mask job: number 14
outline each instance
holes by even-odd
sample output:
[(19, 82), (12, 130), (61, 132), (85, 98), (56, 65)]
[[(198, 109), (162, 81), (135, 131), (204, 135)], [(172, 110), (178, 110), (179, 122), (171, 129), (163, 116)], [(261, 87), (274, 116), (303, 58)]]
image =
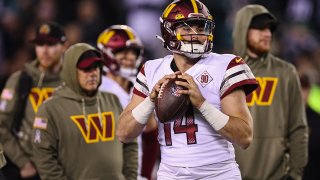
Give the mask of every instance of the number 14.
[[(196, 136), (196, 132), (198, 132), (198, 125), (194, 123), (194, 115), (193, 108), (191, 105), (185, 114), (185, 115), (180, 117), (175, 120), (174, 121), (174, 125), (173, 130), (175, 135), (176, 134), (186, 133), (187, 144), (189, 145), (192, 144), (196, 144), (197, 143)], [(164, 126), (165, 141), (167, 146), (172, 146), (171, 129), (171, 123), (165, 123)], [(184, 118), (186, 122), (185, 125), (182, 125), (182, 122)]]

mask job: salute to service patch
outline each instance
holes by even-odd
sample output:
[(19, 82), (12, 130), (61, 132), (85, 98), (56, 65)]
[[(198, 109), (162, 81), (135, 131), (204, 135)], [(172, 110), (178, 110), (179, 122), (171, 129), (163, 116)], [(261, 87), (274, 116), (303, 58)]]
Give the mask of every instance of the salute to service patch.
[(13, 97), (14, 91), (11, 89), (6, 88), (4, 89), (3, 90), (1, 94), (1, 99), (7, 100), (11, 100)]
[(43, 129), (47, 129), (47, 118), (36, 117), (34, 121), (33, 127), (36, 128)]

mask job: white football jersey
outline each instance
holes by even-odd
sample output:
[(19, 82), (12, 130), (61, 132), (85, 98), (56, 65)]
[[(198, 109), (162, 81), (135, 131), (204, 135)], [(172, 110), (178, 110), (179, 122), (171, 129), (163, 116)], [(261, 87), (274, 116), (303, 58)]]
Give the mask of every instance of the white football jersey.
[(114, 94), (118, 97), (123, 108), (123, 109), (129, 104), (132, 94), (127, 93), (117, 82), (113, 80), (106, 76), (102, 76), (102, 82), (99, 88), (100, 91), (105, 92), (109, 92)]
[[(173, 166), (191, 167), (200, 166), (217, 163), (235, 163), (235, 157), (233, 145), (214, 130), (197, 109), (190, 107), (183, 117), (178, 118), (166, 123), (160, 123), (158, 120), (158, 140), (161, 146), (161, 162)], [(254, 90), (257, 83), (250, 69), (241, 58), (230, 54), (219, 54), (211, 53), (200, 60), (185, 72), (192, 76), (202, 94), (210, 104), (214, 105), (217, 109), (221, 110), (221, 99), (227, 95), (235, 88), (242, 86), (247, 94)], [(147, 97), (156, 83), (165, 75), (174, 73), (171, 68), (171, 64), (174, 56), (170, 55), (163, 58), (149, 61), (146, 62), (139, 73), (134, 88), (133, 93), (143, 97)]]
[[(99, 90), (103, 92), (107, 92), (115, 94), (118, 97), (123, 108), (124, 109), (129, 103), (132, 96), (132, 90), (128, 93), (115, 81), (106, 76), (102, 76), (102, 82), (99, 88)], [(142, 165), (142, 158), (143, 154), (142, 149), (142, 137), (140, 134), (137, 139), (138, 145), (138, 174), (140, 177)]]

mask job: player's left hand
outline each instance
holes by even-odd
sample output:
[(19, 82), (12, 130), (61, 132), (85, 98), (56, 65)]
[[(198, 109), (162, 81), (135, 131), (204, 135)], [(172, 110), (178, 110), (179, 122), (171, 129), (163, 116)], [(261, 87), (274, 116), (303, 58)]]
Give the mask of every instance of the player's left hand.
[(176, 84), (179, 85), (183, 86), (187, 88), (187, 90), (178, 90), (178, 93), (185, 94), (189, 95), (189, 98), (193, 106), (199, 109), (205, 100), (205, 99), (202, 95), (197, 85), (193, 79), (193, 77), (188, 74), (184, 73), (180, 74), (182, 75), (178, 75), (178, 79), (179, 78), (186, 80), (187, 82), (180, 81), (176, 81)]

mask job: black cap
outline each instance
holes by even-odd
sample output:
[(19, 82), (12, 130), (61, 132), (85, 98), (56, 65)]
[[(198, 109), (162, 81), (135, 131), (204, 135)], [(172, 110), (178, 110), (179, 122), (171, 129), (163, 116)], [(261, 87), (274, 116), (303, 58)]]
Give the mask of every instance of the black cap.
[(51, 44), (60, 43), (64, 43), (66, 40), (66, 36), (64, 31), (62, 27), (58, 24), (54, 22), (45, 22), (47, 23), (43, 23), (37, 26), (36, 31), (36, 37), (30, 42), (37, 44), (43, 44), (47, 43)]
[(269, 28), (271, 31), (272, 32), (276, 29), (277, 25), (277, 19), (272, 15), (268, 13), (262, 13), (264, 14), (259, 14), (253, 17), (250, 24), (249, 28), (256, 29), (261, 29)]

